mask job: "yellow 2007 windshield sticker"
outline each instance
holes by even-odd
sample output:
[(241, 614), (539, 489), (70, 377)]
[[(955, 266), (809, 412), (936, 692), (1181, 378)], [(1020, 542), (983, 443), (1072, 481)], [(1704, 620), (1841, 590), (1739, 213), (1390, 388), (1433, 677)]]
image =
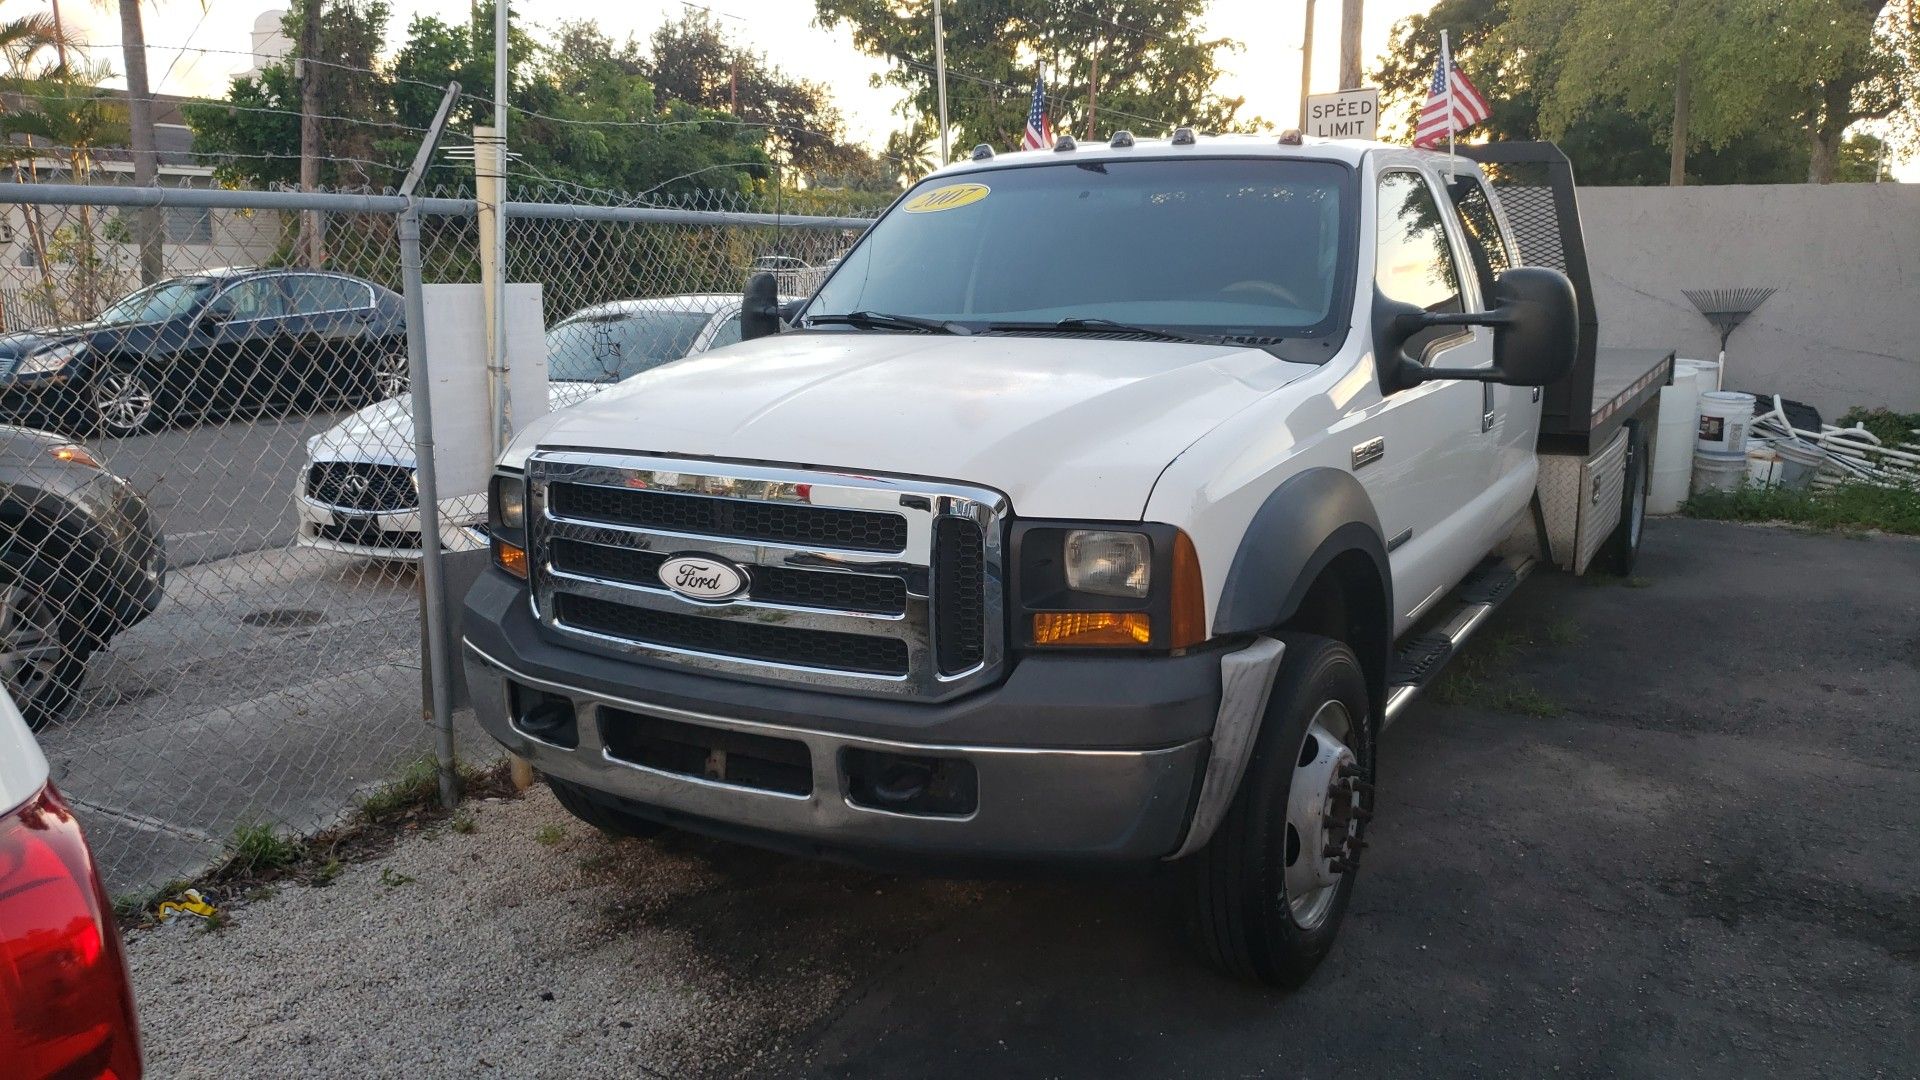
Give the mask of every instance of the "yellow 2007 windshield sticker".
[(942, 186), (916, 195), (906, 201), (902, 208), (906, 213), (924, 213), (950, 210), (983, 200), (989, 195), (990, 189), (987, 185), (976, 183), (963, 183)]

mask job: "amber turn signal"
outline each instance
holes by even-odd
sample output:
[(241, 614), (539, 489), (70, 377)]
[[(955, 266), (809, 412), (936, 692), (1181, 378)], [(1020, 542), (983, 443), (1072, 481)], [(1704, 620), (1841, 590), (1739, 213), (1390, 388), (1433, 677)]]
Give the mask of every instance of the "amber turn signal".
[(1037, 612), (1033, 617), (1033, 641), (1036, 646), (1145, 646), (1151, 639), (1151, 619), (1145, 612), (1069, 612)]
[(523, 548), (507, 542), (496, 536), (492, 541), (492, 549), (494, 561), (499, 567), (518, 578), (525, 579), (528, 575), (528, 565), (527, 554)]
[(1173, 649), (1189, 648), (1204, 642), (1208, 636), (1205, 618), (1205, 600), (1203, 580), (1198, 555), (1193, 543), (1184, 531), (1175, 532), (1171, 562), (1172, 566), (1170, 593), (1171, 623), (1166, 646)]

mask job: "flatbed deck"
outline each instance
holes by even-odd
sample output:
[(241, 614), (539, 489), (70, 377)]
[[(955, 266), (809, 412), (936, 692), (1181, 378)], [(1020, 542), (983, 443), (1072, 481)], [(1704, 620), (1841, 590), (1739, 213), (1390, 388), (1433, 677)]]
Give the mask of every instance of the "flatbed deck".
[(1653, 403), (1661, 387), (1671, 383), (1675, 354), (1672, 350), (1637, 348), (1597, 348), (1594, 359), (1591, 404), (1584, 430), (1572, 430), (1579, 425), (1568, 425), (1567, 431), (1543, 424), (1538, 446), (1542, 452), (1590, 456), (1606, 446), (1620, 426)]

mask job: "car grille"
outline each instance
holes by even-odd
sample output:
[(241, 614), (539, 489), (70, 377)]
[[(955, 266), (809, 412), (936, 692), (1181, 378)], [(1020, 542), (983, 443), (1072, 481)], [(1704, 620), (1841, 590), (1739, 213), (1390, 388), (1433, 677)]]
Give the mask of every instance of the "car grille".
[[(529, 531), (535, 608), (546, 630), (571, 645), (655, 663), (855, 693), (940, 699), (950, 697), (997, 675), (1004, 652), (1000, 574), (1005, 498), (984, 489), (914, 480), (565, 451), (540, 451), (529, 460)], [(731, 563), (745, 583), (737, 594), (716, 601), (683, 596), (664, 585), (659, 572), (666, 559), (685, 554)]]
[(305, 480), (305, 492), (308, 498), (340, 510), (364, 513), (391, 513), (417, 510), (418, 495), (414, 485), (414, 469), (409, 466), (377, 463), (333, 461), (313, 464), (308, 468)]

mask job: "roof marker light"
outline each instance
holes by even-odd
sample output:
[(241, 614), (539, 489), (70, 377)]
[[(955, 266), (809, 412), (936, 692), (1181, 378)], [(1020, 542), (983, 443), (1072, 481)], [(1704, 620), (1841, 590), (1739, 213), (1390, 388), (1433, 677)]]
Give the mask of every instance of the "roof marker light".
[(1123, 129), (1116, 132), (1112, 137), (1109, 147), (1116, 148), (1129, 148), (1134, 146), (1135, 140), (1131, 132)]
[(984, 142), (975, 145), (970, 154), (971, 160), (977, 161), (993, 159), (995, 152), (990, 144)]
[(1070, 136), (1063, 136), (1058, 139), (1053, 148), (1055, 152), (1070, 152), (1077, 149), (1077, 142)]
[(1298, 146), (1303, 144), (1303, 137), (1301, 131), (1297, 129), (1285, 129), (1279, 137), (1279, 144), (1287, 146)]
[(1197, 140), (1193, 128), (1183, 126), (1175, 129), (1170, 144), (1180, 146), (1194, 145)]

